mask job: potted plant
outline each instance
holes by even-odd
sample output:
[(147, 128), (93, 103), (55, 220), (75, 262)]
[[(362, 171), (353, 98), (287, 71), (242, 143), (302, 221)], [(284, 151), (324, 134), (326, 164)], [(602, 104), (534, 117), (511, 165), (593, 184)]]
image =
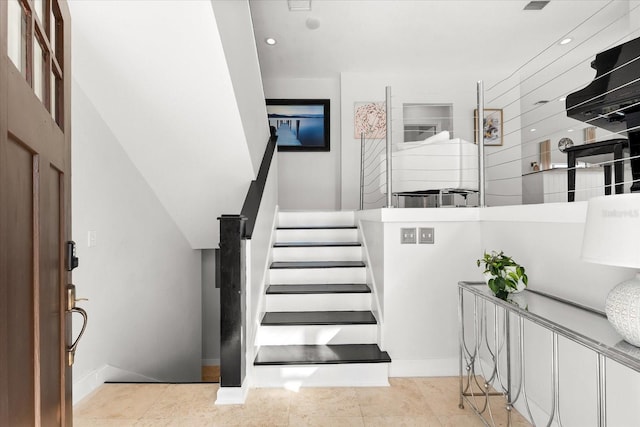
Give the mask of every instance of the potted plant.
[(494, 251), (490, 253), (485, 252), (482, 259), (477, 260), (478, 267), (484, 265), (484, 277), (489, 287), (496, 297), (506, 300), (509, 294), (519, 292), (525, 289), (528, 282), (528, 278), (525, 272), (525, 268), (514, 261), (512, 257), (506, 256), (502, 251), (498, 253)]

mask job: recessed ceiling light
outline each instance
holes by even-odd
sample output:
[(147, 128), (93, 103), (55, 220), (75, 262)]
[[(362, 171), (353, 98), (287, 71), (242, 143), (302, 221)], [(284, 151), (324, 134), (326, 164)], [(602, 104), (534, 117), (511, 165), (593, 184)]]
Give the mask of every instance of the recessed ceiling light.
[(532, 128), (531, 127), (530, 132), (534, 132), (538, 129), (535, 128)]
[(558, 43), (561, 45), (565, 45), (573, 41), (573, 39), (569, 37), (565, 38)]
[(557, 100), (560, 102), (564, 102), (566, 99), (566, 97), (561, 97)]
[(571, 132), (575, 131), (573, 130), (575, 129), (569, 129), (566, 131)]
[(266, 44), (271, 45), (271, 46), (276, 44), (277, 43), (276, 39), (269, 37), (264, 40)]

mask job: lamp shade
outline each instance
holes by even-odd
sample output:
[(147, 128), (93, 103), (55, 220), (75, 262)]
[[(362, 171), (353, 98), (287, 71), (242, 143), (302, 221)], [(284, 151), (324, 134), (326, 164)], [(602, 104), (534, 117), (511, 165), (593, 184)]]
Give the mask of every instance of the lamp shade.
[[(590, 262), (623, 267), (640, 268), (640, 194), (632, 194), (598, 197), (589, 200), (582, 251), (582, 259)], [(610, 291), (605, 301), (605, 311), (608, 319), (612, 326), (627, 342), (640, 347), (640, 272), (632, 279), (619, 284)]]
[(625, 267), (640, 268), (640, 194), (634, 193), (596, 197), (589, 200), (582, 249), (582, 259), (588, 262)]

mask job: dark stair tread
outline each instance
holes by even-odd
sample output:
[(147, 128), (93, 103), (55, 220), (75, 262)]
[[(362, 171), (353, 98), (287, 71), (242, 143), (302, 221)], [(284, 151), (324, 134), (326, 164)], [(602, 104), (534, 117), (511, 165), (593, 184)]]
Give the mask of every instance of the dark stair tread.
[(272, 346), (262, 346), (259, 350), (253, 365), (287, 365), (310, 364), (337, 364), (360, 363), (390, 363), (391, 359), (386, 351), (381, 351), (377, 344), (344, 344), (340, 345), (294, 345)]
[(261, 325), (268, 326), (286, 326), (309, 325), (342, 325), (349, 324), (353, 325), (376, 324), (377, 322), (371, 311), (303, 311), (301, 312), (266, 312), (262, 318)]
[(359, 242), (278, 242), (273, 245), (274, 248), (301, 247), (353, 247), (363, 245)]
[(272, 284), (267, 289), (266, 294), (330, 294), (334, 293), (338, 294), (351, 293), (371, 293), (371, 289), (365, 284), (300, 284), (282, 285)]
[(357, 226), (337, 226), (339, 225), (333, 226), (328, 225), (326, 226), (303, 226), (281, 227), (277, 227), (277, 230), (319, 230), (326, 229), (324, 230), (339, 229), (357, 229)]
[(361, 261), (293, 261), (289, 262), (285, 261), (280, 261), (271, 263), (271, 269), (293, 269), (316, 268), (342, 268), (365, 267), (365, 263)]

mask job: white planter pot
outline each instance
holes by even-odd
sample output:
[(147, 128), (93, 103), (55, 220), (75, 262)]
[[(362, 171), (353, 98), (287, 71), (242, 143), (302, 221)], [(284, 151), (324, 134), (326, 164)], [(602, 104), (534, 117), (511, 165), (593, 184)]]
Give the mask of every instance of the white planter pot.
[[(517, 289), (509, 288), (506, 289), (508, 293), (517, 293), (521, 292), (526, 289), (526, 284), (520, 279), (517, 285)], [(484, 278), (486, 284), (487, 282), (488, 285), (489, 280), (494, 277), (492, 274), (487, 272), (488, 273), (484, 273)], [(506, 266), (505, 271), (510, 272), (515, 272), (516, 268), (514, 267), (507, 267)]]

